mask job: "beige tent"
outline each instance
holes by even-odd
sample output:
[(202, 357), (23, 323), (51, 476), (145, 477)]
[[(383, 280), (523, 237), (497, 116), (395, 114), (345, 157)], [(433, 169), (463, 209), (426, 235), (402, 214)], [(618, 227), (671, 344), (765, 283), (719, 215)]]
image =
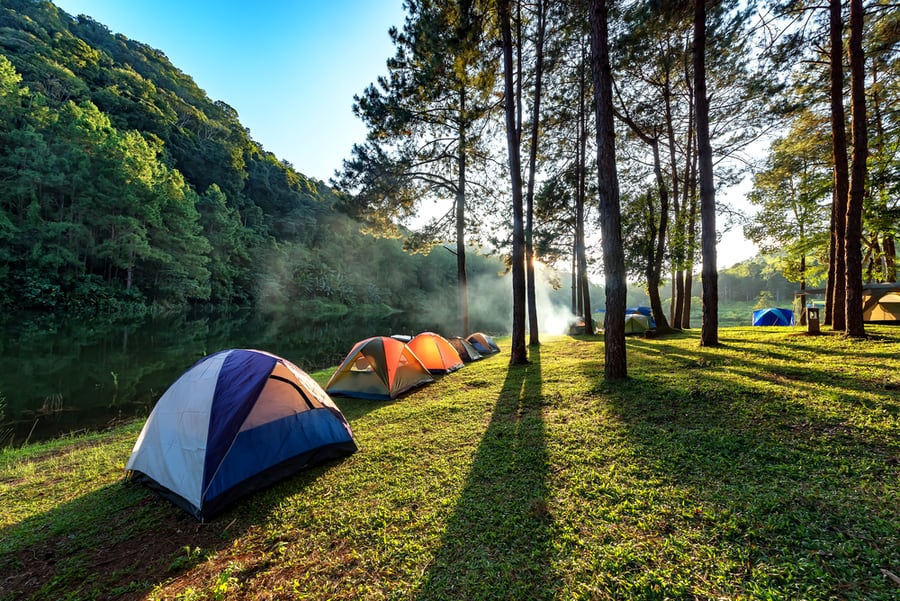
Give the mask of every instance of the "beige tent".
[(645, 332), (650, 329), (650, 319), (644, 315), (635, 313), (625, 315), (625, 334), (640, 334)]
[(900, 286), (897, 290), (888, 291), (879, 295), (876, 291), (864, 291), (863, 298), (863, 319), (867, 322), (887, 322), (900, 321)]
[[(863, 318), (865, 322), (878, 322), (890, 324), (900, 324), (900, 283), (894, 282), (876, 283), (864, 285), (862, 290)], [(825, 295), (827, 289), (821, 288), (797, 291), (794, 296), (804, 299), (809, 306), (814, 303), (824, 307), (824, 301), (810, 301), (808, 297)]]

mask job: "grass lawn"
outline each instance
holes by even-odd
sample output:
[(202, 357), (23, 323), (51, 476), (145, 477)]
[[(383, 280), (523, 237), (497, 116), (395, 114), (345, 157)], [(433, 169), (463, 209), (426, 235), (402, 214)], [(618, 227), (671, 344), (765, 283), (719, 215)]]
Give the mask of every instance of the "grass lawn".
[[(720, 348), (699, 348), (699, 331), (664, 339), (628, 339), (629, 381), (603, 383), (601, 337), (546, 337), (528, 366), (509, 368), (507, 352), (470, 365), (391, 403), (335, 398), (352, 426), (361, 451), (345, 459), (301, 473), (240, 502), (210, 522), (202, 525), (143, 487), (123, 480), (123, 467), (142, 424), (132, 424), (110, 432), (0, 451), (0, 600), (60, 599), (676, 599), (897, 600), (900, 592), (900, 327), (868, 326), (868, 340), (851, 340), (828, 332), (811, 338), (800, 328), (723, 328)], [(330, 373), (313, 374), (323, 384)]]

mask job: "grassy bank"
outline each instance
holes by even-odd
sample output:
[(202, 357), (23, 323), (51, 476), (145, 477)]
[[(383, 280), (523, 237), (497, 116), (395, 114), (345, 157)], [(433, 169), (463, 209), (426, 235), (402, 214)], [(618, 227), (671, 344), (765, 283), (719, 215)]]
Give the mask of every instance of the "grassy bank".
[(210, 523), (202, 525), (140, 486), (124, 482), (122, 470), (141, 424), (94, 436), (69, 439), (0, 453), (0, 599), (806, 599), (897, 600), (900, 591), (900, 421), (900, 328), (869, 327), (870, 339), (856, 342), (836, 335), (804, 336), (800, 328), (723, 328), (721, 349), (699, 349), (697, 333), (664, 339), (628, 339), (630, 380), (619, 384), (601, 383), (602, 340), (595, 337), (547, 339), (526, 367), (508, 368), (507, 353), (473, 364), (390, 404), (336, 398), (355, 431), (360, 453), (298, 475), (241, 502)]

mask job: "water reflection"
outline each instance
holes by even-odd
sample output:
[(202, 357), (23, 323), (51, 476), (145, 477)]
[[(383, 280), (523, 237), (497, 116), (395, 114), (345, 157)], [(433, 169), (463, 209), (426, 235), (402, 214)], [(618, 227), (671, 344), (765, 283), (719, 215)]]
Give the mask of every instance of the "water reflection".
[[(449, 336), (457, 333), (444, 324), (423, 322), (402, 314), (379, 320), (349, 317), (329, 321), (309, 322), (301, 318), (265, 319), (252, 310), (223, 313), (187, 314), (107, 323), (86, 319), (63, 319), (44, 316), (21, 317), (1, 325), (0, 358), (0, 446), (43, 440), (65, 433), (101, 429), (120, 420), (147, 415), (156, 401), (175, 379), (201, 357), (228, 348), (257, 348), (281, 355), (307, 371), (336, 366), (357, 340), (374, 335), (413, 334), (423, 331), (435, 331)], [(497, 331), (498, 324), (481, 324), (477, 329)]]

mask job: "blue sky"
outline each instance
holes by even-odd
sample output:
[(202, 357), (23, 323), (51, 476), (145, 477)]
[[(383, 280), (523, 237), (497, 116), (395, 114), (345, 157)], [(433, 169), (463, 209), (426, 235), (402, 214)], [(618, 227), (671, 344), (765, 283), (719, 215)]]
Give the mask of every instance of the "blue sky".
[[(387, 75), (386, 60), (395, 53), (387, 31), (392, 26), (401, 27), (404, 21), (403, 0), (258, 0), (254, 2), (225, 0), (53, 0), (56, 5), (71, 15), (87, 14), (116, 33), (147, 44), (165, 53), (174, 65), (193, 78), (211, 99), (225, 102), (237, 110), (241, 123), (250, 130), (252, 138), (304, 175), (328, 182), (349, 156), (353, 144), (364, 141), (366, 129), (352, 113), (353, 95), (361, 93), (381, 75)], [(725, 234), (718, 246), (718, 267), (728, 267), (755, 254), (755, 246), (743, 238), (740, 227)], [(743, 191), (724, 195), (744, 209)]]
[(385, 62), (394, 52), (388, 33), (390, 26), (402, 27), (404, 16), (401, 0), (259, 0), (252, 2), (225, 0), (53, 0), (59, 8), (72, 15), (86, 14), (115, 32), (163, 51), (175, 66), (193, 78), (211, 99), (225, 102), (237, 110), (242, 124), (249, 129), (252, 137), (279, 158), (289, 161), (299, 172), (327, 182), (348, 156), (354, 143), (364, 141), (365, 127), (352, 113), (353, 97), (386, 72)]

